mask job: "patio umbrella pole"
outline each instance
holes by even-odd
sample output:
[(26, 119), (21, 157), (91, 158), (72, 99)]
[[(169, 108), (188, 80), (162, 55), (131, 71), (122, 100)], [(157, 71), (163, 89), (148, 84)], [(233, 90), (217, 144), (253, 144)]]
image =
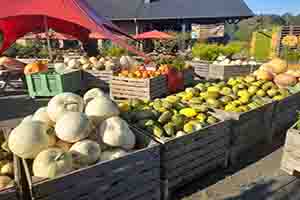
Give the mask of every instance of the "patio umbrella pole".
[(47, 20), (47, 16), (44, 16), (44, 23), (46, 38), (47, 42), (47, 46), (50, 59), (52, 61), (53, 58), (52, 53), (51, 45), (49, 35), (49, 30)]

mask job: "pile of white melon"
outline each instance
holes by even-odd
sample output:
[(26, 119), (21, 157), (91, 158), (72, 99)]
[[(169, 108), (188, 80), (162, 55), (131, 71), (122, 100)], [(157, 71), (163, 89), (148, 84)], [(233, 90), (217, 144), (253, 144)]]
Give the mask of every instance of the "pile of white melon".
[(74, 70), (95, 70), (99, 71), (106, 70), (112, 70), (114, 71), (119, 69), (120, 65), (119, 59), (117, 58), (104, 57), (97, 59), (96, 57), (92, 57), (88, 58), (89, 57), (82, 56), (81, 58), (77, 59), (73, 58), (65, 57), (63, 63), (55, 63), (54, 66), (56, 72), (59, 73), (65, 73)]
[(10, 134), (8, 141), (8, 146), (11, 151), (18, 156), (25, 159), (33, 159), (33, 175), (37, 177), (47, 178), (51, 178), (63, 175), (77, 169), (83, 168), (101, 161), (112, 160), (125, 155), (135, 147), (136, 142), (136, 138), (126, 122), (119, 117), (120, 112), (116, 104), (99, 89), (90, 90), (82, 97), (72, 93), (62, 93), (52, 98), (49, 102), (47, 107), (43, 107), (39, 109), (32, 115), (25, 118)]

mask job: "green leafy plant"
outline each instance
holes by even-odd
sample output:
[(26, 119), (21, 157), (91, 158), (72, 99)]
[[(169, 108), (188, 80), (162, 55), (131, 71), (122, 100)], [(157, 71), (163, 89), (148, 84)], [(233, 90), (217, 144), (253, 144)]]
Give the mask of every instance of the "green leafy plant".
[(127, 50), (124, 49), (119, 47), (113, 46), (109, 47), (108, 47), (103, 50), (102, 53), (103, 56), (120, 57), (124, 55), (127, 55)]

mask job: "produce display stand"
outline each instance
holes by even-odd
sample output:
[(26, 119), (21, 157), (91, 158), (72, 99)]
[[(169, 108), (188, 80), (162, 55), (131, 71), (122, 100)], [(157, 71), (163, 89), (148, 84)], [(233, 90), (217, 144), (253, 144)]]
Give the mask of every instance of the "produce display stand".
[(135, 99), (149, 100), (153, 100), (153, 99), (165, 96), (168, 94), (167, 81), (167, 79), (165, 75), (160, 75), (160, 76), (152, 78), (144, 79), (140, 79), (123, 77), (113, 76), (111, 81), (110, 88), (110, 94), (111, 98), (115, 100), (130, 99), (137, 98)]
[[(64, 176), (58, 177), (54, 179), (39, 179), (35, 177), (31, 178), (28, 161), (24, 162), (30, 184), (31, 191), (34, 199), (39, 200), (91, 200), (159, 200), (161, 195), (160, 188), (161, 184), (160, 179), (160, 145), (154, 142), (147, 136), (141, 133), (139, 133), (133, 127), (132, 131), (136, 134), (140, 150), (135, 151), (123, 157), (109, 161), (101, 162), (83, 169), (74, 171)], [(145, 147), (145, 141), (152, 143), (153, 144)]]
[[(1, 190), (0, 191), (0, 199), (3, 200), (29, 200), (30, 196), (28, 192), (25, 187), (26, 187), (26, 182), (24, 174), (24, 171), (22, 171), (21, 159), (15, 155), (13, 155), (14, 171), (14, 179), (15, 185), (11, 187)], [(4, 134), (6, 138), (7, 138), (12, 128), (1, 123), (0, 128), (0, 134)]]
[(243, 155), (246, 151), (254, 147), (258, 144), (264, 142), (268, 143), (272, 142), (272, 129), (271, 129), (273, 113), (275, 102), (269, 103), (261, 107), (247, 112), (241, 113), (237, 113), (229, 112), (221, 110), (215, 110), (216, 114), (221, 118), (229, 120), (230, 119), (232, 120), (231, 131), (230, 129), (231, 134), (230, 155), (230, 161), (232, 165), (238, 164), (238, 158)]
[[(163, 183), (163, 195), (164, 199), (169, 199), (173, 191), (181, 186), (185, 185), (202, 176), (218, 168), (218, 167), (223, 168), (227, 166), (230, 140), (230, 121), (221, 121), (215, 124), (193, 133), (166, 141), (157, 139), (161, 144), (161, 179)], [(146, 132), (145, 132), (145, 134), (151, 134)]]
[(272, 131), (274, 135), (275, 136), (283, 133), (290, 127), (295, 123), (297, 114), (296, 110), (300, 110), (300, 92), (297, 93), (292, 95), (282, 100), (277, 102), (274, 111), (274, 116), (272, 120)]
[(186, 64), (192, 66), (194, 68), (195, 76), (196, 74), (195, 79), (196, 80), (200, 80), (200, 78), (207, 79), (208, 79), (209, 71), (209, 67), (210, 63), (207, 61), (199, 61), (201, 62), (195, 61), (190, 61), (186, 62)]
[(77, 92), (81, 90), (82, 86), (82, 74), (80, 70), (76, 70), (61, 74), (55, 72), (54, 69), (49, 69), (47, 72), (35, 73), (36, 74), (26, 75), (26, 81), (28, 90), (30, 97), (34, 98), (37, 97), (50, 97), (54, 96), (63, 92)]
[(244, 75), (247, 75), (253, 72), (259, 68), (259, 65), (224, 65), (214, 64), (210, 64), (209, 67), (208, 79), (214, 79), (227, 80), (232, 77)]
[(104, 90), (107, 91), (109, 90), (109, 85), (113, 75), (114, 71), (110, 70), (102, 70), (100, 71), (96, 70), (85, 70), (83, 73), (83, 79), (87, 88), (99, 88)]
[(300, 155), (299, 151), (300, 147), (300, 131), (296, 129), (296, 124), (294, 124), (289, 130), (288, 128), (285, 144), (283, 150), (283, 154), (281, 164), (281, 169), (286, 172), (290, 175), (294, 176), (297, 171), (299, 175), (300, 169)]
[(194, 69), (192, 68), (188, 68), (190, 69), (186, 69), (183, 71), (184, 81), (184, 86), (192, 86), (194, 83)]

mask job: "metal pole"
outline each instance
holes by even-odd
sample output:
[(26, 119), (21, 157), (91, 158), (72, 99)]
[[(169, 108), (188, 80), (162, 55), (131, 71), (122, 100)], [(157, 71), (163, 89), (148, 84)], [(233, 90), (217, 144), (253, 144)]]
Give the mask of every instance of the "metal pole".
[(47, 42), (47, 46), (50, 59), (52, 61), (53, 58), (52, 53), (51, 45), (49, 35), (49, 30), (47, 20), (47, 16), (44, 16), (44, 23), (46, 38)]

